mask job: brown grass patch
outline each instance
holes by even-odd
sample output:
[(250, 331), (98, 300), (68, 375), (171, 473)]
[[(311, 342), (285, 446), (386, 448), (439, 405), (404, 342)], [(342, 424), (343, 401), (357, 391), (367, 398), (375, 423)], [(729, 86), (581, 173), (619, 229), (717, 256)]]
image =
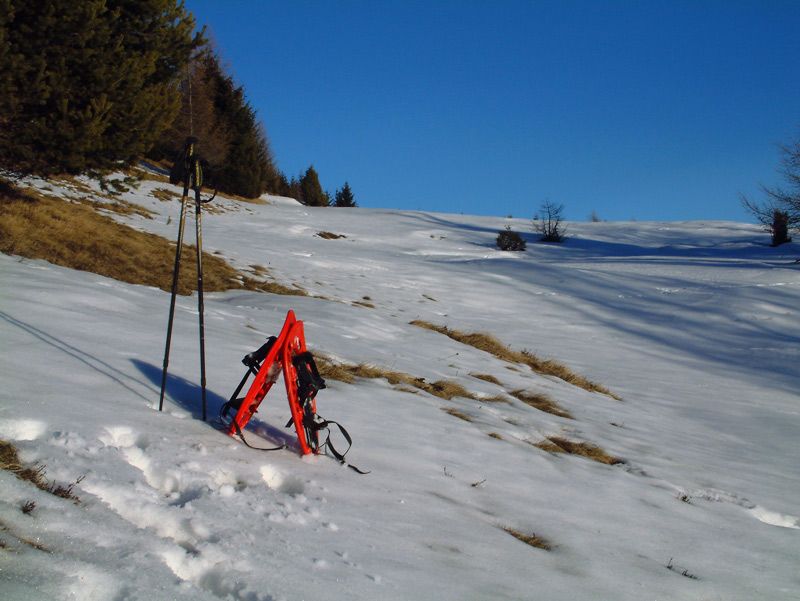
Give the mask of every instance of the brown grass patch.
[(518, 540), (530, 546), (548, 551), (552, 550), (552, 544), (544, 538), (533, 533), (528, 534), (510, 527), (504, 527), (503, 530)]
[(167, 202), (182, 198), (181, 197), (181, 194), (167, 188), (154, 188), (150, 193), (153, 197), (163, 202)]
[(442, 408), (442, 410), (450, 415), (458, 418), (464, 421), (471, 422), (475, 421), (472, 418), (472, 417), (455, 408), (448, 407), (446, 408)]
[(549, 437), (542, 441), (533, 445), (550, 453), (564, 453), (581, 456), (607, 465), (615, 465), (624, 463), (624, 460), (611, 455), (596, 445), (585, 442), (577, 442), (559, 437)]
[(411, 324), (443, 334), (459, 342), (489, 353), (502, 360), (512, 363), (518, 363), (526, 365), (538, 373), (556, 377), (569, 383), (589, 391), (602, 393), (618, 400), (620, 399), (605, 387), (573, 372), (566, 366), (552, 359), (543, 360), (527, 350), (517, 351), (510, 348), (491, 335), (484, 333), (467, 333), (451, 329), (445, 326), (439, 326), (423, 320), (413, 320)]
[(336, 234), (331, 232), (323, 231), (319, 231), (316, 235), (322, 239), (331, 240), (346, 238), (346, 235)]
[(510, 403), (510, 400), (505, 396), (501, 394), (496, 395), (488, 396), (475, 396), (475, 399), (482, 402), (491, 403)]
[(251, 264), (249, 267), (253, 274), (257, 277), (265, 277), (269, 272), (267, 268), (259, 264)]
[(499, 433), (495, 432), (490, 432), (488, 435), (488, 436), (498, 440), (504, 440), (502, 436)]
[[(175, 246), (165, 238), (133, 229), (95, 211), (92, 207), (49, 198), (30, 190), (21, 191), (0, 182), (0, 252), (36, 259), (43, 259), (51, 263), (74, 269), (95, 273), (129, 283), (152, 286), (171, 291)], [(306, 295), (305, 291), (272, 282), (263, 282), (244, 276), (222, 259), (204, 252), (203, 257), (204, 290), (210, 292), (231, 289), (248, 289), (281, 294)], [(189, 294), (196, 289), (196, 264), (194, 247), (184, 245), (178, 289), (179, 294)], [(100, 203), (103, 209), (109, 207), (104, 203)]]
[(354, 301), (350, 304), (357, 306), (374, 309), (376, 307), (375, 306), (372, 302), (360, 300), (356, 300), (358, 301)]
[(511, 391), (510, 394), (527, 405), (537, 409), (563, 418), (574, 419), (572, 415), (565, 409), (558, 405), (555, 400), (543, 393), (538, 393), (521, 390)]
[(113, 212), (122, 215), (138, 215), (151, 220), (155, 214), (153, 211), (130, 202), (119, 199), (113, 199), (109, 201), (100, 201), (90, 198), (75, 198), (74, 201), (92, 208), (96, 210)]
[(62, 485), (55, 482), (49, 482), (45, 477), (45, 465), (25, 466), (20, 463), (16, 447), (10, 442), (0, 439), (0, 469), (11, 472), (18, 478), (32, 483), (39, 489), (59, 497), (78, 503), (80, 499), (73, 494), (73, 489), (83, 478), (81, 477), (69, 485)]
[(497, 385), (501, 385), (501, 382), (497, 378), (492, 375), (488, 374), (470, 373), (469, 375), (475, 378)]
[(449, 380), (440, 380), (433, 382), (428, 382), (423, 378), (415, 377), (409, 374), (363, 363), (357, 365), (333, 362), (330, 358), (323, 355), (314, 355), (320, 373), (324, 379), (330, 379), (352, 384), (357, 378), (372, 379), (385, 379), (398, 390), (409, 392), (408, 388), (424, 391), (434, 396), (447, 400), (457, 397), (462, 397), (475, 400), (485, 400), (476, 396), (457, 383)]

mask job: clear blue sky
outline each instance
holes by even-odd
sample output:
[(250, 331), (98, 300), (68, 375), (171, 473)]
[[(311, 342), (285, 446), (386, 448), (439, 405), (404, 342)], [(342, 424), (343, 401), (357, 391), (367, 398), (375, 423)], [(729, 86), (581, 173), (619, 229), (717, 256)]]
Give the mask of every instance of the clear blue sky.
[(586, 220), (593, 210), (603, 219), (750, 219), (739, 204), (740, 192), (759, 197), (758, 184), (778, 184), (779, 144), (800, 137), (800, 0), (592, 1), (299, 0), (293, 1), (185, 0), (200, 24), (206, 24), (217, 48), (265, 126), (278, 167), (291, 177), (313, 163), (330, 193), (348, 180), (361, 206), (429, 210), (471, 214), (531, 217), (546, 198), (564, 204), (567, 219)]

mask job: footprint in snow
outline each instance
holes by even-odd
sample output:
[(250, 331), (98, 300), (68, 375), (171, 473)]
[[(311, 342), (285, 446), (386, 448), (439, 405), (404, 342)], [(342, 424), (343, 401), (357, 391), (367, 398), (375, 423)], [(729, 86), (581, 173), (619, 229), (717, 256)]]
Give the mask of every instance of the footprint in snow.
[(45, 422), (39, 420), (27, 419), (4, 419), (0, 421), (0, 438), (8, 440), (29, 441), (38, 439), (45, 433), (47, 426)]

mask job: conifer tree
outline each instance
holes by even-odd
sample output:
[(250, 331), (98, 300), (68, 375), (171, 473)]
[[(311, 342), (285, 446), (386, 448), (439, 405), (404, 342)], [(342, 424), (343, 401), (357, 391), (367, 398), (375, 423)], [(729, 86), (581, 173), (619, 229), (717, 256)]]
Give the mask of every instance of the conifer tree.
[(339, 207), (356, 207), (357, 205), (354, 199), (354, 196), (348, 182), (345, 182), (342, 188), (335, 191), (335, 197), (334, 206)]
[(300, 180), (300, 186), (303, 198), (302, 202), (308, 206), (328, 206), (330, 203), (330, 198), (322, 189), (317, 172), (311, 164), (308, 168)]
[(0, 72), (4, 80), (0, 93), (0, 123), (3, 127), (0, 149), (0, 167), (17, 171), (45, 174), (61, 171), (78, 172), (94, 168), (108, 168), (140, 156), (150, 147), (173, 118), (179, 106), (175, 78), (185, 66), (193, 49), (202, 43), (202, 34), (193, 34), (194, 20), (176, 0), (38, 0), (0, 0), (10, 7), (0, 22)]
[(197, 152), (207, 162), (210, 169), (207, 179), (217, 170), (223, 166), (230, 150), (232, 136), (229, 125), (218, 110), (215, 104), (218, 92), (220, 71), (217, 60), (209, 49), (205, 49), (198, 55), (194, 57), (188, 67), (184, 72), (179, 85), (181, 104), (178, 112), (172, 123), (162, 134), (156, 146), (148, 152), (148, 156), (156, 160), (168, 159), (173, 160), (182, 150), (187, 136), (193, 136), (198, 139)]
[(277, 191), (281, 184), (281, 175), (275, 166), (265, 131), (257, 119), (255, 111), (245, 99), (244, 88), (236, 86), (232, 78), (225, 73), (216, 55), (209, 53), (204, 56), (204, 68), (211, 86), (214, 90), (214, 106), (220, 127), (224, 128), (230, 138), (229, 149), (221, 165), (214, 175), (213, 182), (221, 190), (248, 197), (255, 198), (267, 191)]

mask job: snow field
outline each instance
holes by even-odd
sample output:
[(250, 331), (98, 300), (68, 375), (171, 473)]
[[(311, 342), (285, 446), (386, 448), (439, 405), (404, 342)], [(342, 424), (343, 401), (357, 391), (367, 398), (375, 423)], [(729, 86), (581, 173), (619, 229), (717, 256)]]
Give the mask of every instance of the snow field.
[[(348, 363), (369, 363), (433, 381), (451, 379), (473, 393), (491, 396), (521, 389), (548, 394), (575, 417), (571, 420), (544, 413), (509, 397), (506, 404), (399, 391), (384, 380), (331, 381), (318, 397), (319, 413), (344, 424), (356, 440), (348, 459), (373, 473), (362, 477), (324, 457), (299, 458), (293, 450), (259, 454), (199, 420), (196, 298), (178, 298), (165, 412), (156, 411), (168, 300), (164, 292), (18, 258), (0, 256), (0, 338), (3, 342), (0, 438), (14, 441), (24, 461), (46, 465), (48, 478), (77, 484), (78, 505), (48, 495), (2, 471), (0, 480), (0, 597), (12, 599), (229, 599), (251, 601), (310, 599), (686, 599), (707, 600), (798, 599), (800, 409), (796, 363), (800, 340), (797, 313), (800, 279), (791, 259), (797, 247), (769, 249), (753, 226), (728, 223), (573, 223), (564, 246), (529, 244), (527, 253), (509, 254), (493, 249), (494, 236), (507, 222), (525, 233), (526, 220), (370, 210), (312, 209), (278, 198), (263, 206), (219, 200), (221, 211), (204, 219), (204, 243), (241, 269), (260, 263), (282, 284), (298, 284), (317, 297), (284, 297), (241, 291), (206, 295), (206, 323), (209, 411), (212, 417), (244, 374), (240, 358), (277, 332), (289, 307), (303, 320), (311, 349)], [(466, 331), (488, 331), (513, 348), (555, 358), (621, 396), (622, 402), (540, 375), (409, 323), (416, 318)], [(114, 215), (120, 221), (173, 239), (178, 203), (157, 201), (149, 192), (166, 184), (146, 182), (121, 198), (156, 211), (153, 219)], [(266, 446), (292, 441), (285, 396), (273, 390), (247, 432), (249, 441)], [(549, 435), (596, 443), (626, 463), (609, 466), (532, 447)], [(554, 546), (549, 552), (527, 546), (503, 531), (505, 527), (542, 536)], [(346, 239), (322, 240), (318, 231), (345, 234)], [(500, 386), (476, 379), (473, 373), (494, 375)], [(29, 499), (38, 506), (26, 516), (18, 508)], [(449, 416), (442, 408), (456, 409), (473, 421)], [(367, 296), (374, 308), (352, 306)]]

